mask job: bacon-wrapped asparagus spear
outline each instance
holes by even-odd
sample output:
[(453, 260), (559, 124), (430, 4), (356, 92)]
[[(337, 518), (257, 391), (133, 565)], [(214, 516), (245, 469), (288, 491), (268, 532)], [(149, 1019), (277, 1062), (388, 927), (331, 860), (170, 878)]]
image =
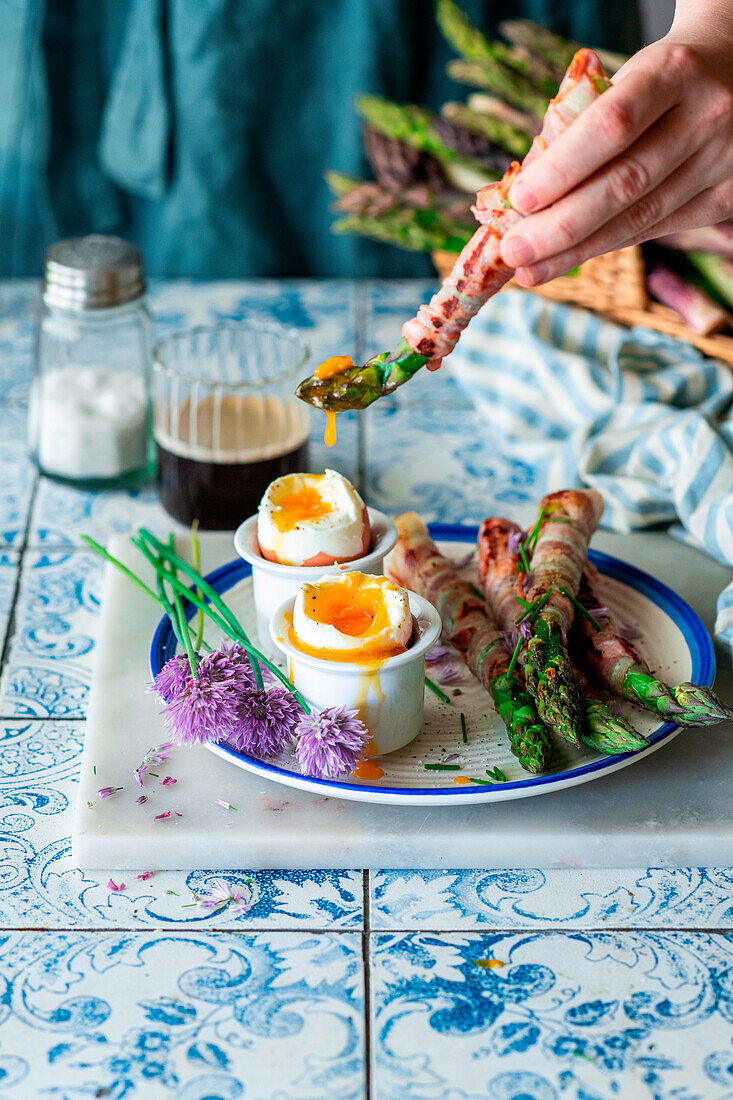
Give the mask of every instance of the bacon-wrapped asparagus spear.
[(517, 668), (510, 668), (511, 658), (504, 645), (503, 637), (488, 613), (486, 603), (478, 597), (470, 585), (461, 579), (454, 565), (439, 552), (420, 517), (413, 513), (405, 513), (396, 519), (399, 536), (397, 544), (385, 560), (386, 571), (399, 583), (428, 599), (437, 609), (442, 619), (445, 637), (458, 651), (471, 671), (493, 697), (496, 709), (506, 726), (512, 751), (524, 769), (536, 774), (546, 769), (551, 757), (552, 747)]
[[(463, 330), (485, 302), (509, 281), (513, 272), (501, 258), (500, 245), (503, 234), (522, 216), (511, 208), (506, 194), (521, 168), (518, 164), (512, 166), (501, 182), (482, 189), (477, 198), (476, 211), (483, 222), (458, 257), (453, 268), (429, 303), (420, 307), (416, 316), (403, 325), (401, 342), (392, 353), (382, 353), (361, 366), (349, 366), (338, 372), (319, 377), (317, 373), (301, 382), (296, 392), (299, 397), (313, 406), (330, 411), (365, 408), (379, 398), (392, 392), (427, 364), (434, 368), (453, 350)], [(535, 139), (525, 159), (525, 164), (535, 157), (574, 121), (608, 86), (597, 54), (581, 48), (575, 55), (562, 81), (557, 95), (548, 105), (541, 132)]]
[(632, 642), (621, 635), (611, 613), (607, 609), (599, 610), (600, 600), (597, 590), (597, 571), (589, 564), (583, 575), (578, 595), (579, 601), (586, 610), (586, 615), (576, 615), (574, 630), (580, 637), (585, 662), (595, 677), (616, 694), (653, 712), (661, 718), (683, 726), (709, 726), (731, 717), (731, 711), (711, 688), (703, 688), (687, 682), (671, 687), (656, 678)]
[[(478, 544), (479, 579), (499, 627), (513, 637), (518, 635), (516, 621), (521, 612), (521, 605), (518, 598), (524, 598), (526, 574), (522, 570), (523, 564), (519, 548), (524, 536), (519, 526), (504, 518), (492, 517), (483, 522), (479, 531)], [(589, 693), (584, 691), (584, 704), (587, 727), (581, 736), (585, 743), (605, 753), (634, 751), (647, 745), (646, 739), (621, 717), (613, 714), (601, 700), (589, 697)], [(551, 708), (547, 708), (546, 721), (552, 721)], [(545, 705), (539, 704), (540, 715), (544, 718)]]

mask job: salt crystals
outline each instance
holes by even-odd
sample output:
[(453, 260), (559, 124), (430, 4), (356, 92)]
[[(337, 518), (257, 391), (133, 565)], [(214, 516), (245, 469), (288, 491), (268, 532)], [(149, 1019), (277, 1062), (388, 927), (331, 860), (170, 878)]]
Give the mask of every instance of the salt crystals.
[(30, 440), (42, 470), (48, 474), (75, 480), (111, 479), (143, 468), (147, 464), (149, 418), (148, 403), (143, 379), (137, 373), (104, 367), (84, 366), (49, 370), (37, 379), (32, 390), (29, 423)]

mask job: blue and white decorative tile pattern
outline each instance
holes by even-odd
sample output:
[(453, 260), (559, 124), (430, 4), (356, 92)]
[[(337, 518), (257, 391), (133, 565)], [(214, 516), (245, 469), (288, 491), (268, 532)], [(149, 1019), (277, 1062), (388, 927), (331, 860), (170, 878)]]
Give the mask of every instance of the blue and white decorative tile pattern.
[(396, 930), (491, 929), (688, 928), (733, 929), (733, 868), (648, 868), (644, 869), (572, 870), (381, 871), (372, 874), (371, 928)]
[(25, 555), (9, 655), (0, 680), (0, 715), (8, 717), (67, 718), (84, 718), (97, 625), (103, 564), (91, 551), (50, 548), (46, 550), (29, 550)]
[(372, 1032), (375, 1095), (382, 1100), (408, 1100), (441, 1097), (452, 1100), (599, 1100), (643, 1098), (729, 1100), (733, 1081), (733, 944), (729, 937), (687, 932), (597, 932), (578, 934), (481, 935), (467, 934), (374, 936), (371, 947), (373, 1003)]
[[(100, 540), (142, 524), (159, 531), (175, 529), (150, 487), (95, 495), (39, 479), (24, 451), (37, 284), (31, 280), (0, 284), (0, 366), (7, 400), (0, 410), (0, 637), (14, 608), (0, 684), (0, 1099), (105, 1097), (286, 1100), (520, 1100), (722, 1100), (733, 1095), (733, 943), (711, 931), (733, 928), (733, 869), (594, 871), (463, 871), (363, 872), (158, 872), (149, 877), (79, 872), (71, 858), (70, 834), (100, 598), (101, 563), (78, 544), (81, 530)], [(339, 416), (337, 447), (324, 448), (322, 416), (312, 414), (311, 467), (332, 465), (363, 486), (368, 502), (391, 512), (417, 507), (429, 520), (479, 521), (491, 506), (509, 509), (536, 496), (528, 468), (500, 461), (478, 415), (446, 369), (423, 377), (364, 414)], [(341, 351), (364, 356), (394, 346), (402, 323), (433, 290), (432, 283), (365, 284), (252, 281), (237, 283), (154, 283), (150, 295), (158, 333), (221, 318), (273, 319), (300, 329), (311, 348), (311, 363)], [(201, 904), (219, 880), (245, 904), (213, 911)], [(371, 1007), (364, 1004), (363, 958), (370, 960)]]
[(276, 1081), (278, 1095), (309, 1100), (355, 1100), (363, 1096), (364, 1066), (363, 981), (360, 942), (352, 934), (313, 936), (305, 933), (225, 934), (110, 933), (97, 935), (73, 932), (0, 934), (0, 1089), (3, 1100), (23, 1100), (44, 1096), (73, 1100), (82, 1096), (209, 1100), (270, 1100)]

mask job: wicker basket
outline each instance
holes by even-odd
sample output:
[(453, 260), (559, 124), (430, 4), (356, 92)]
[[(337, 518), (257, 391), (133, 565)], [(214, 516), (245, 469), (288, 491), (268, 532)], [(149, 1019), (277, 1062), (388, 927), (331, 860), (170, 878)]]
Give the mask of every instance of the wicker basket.
[[(587, 260), (573, 276), (562, 276), (532, 291), (550, 300), (572, 304), (593, 310), (608, 319), (628, 326), (641, 325), (676, 337), (694, 345), (706, 355), (717, 358), (733, 367), (733, 337), (716, 334), (704, 336), (695, 333), (669, 308), (650, 300), (646, 292), (644, 259), (640, 246), (635, 246)], [(433, 253), (433, 261), (442, 279), (451, 269), (456, 257), (453, 253), (438, 251)]]

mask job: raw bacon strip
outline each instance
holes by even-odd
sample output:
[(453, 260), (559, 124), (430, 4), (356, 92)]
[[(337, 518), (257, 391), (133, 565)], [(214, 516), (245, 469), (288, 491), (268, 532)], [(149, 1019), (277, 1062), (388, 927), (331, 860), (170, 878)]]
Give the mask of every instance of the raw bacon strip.
[(459, 575), (454, 565), (439, 552), (421, 518), (413, 513), (406, 513), (396, 519), (399, 536), (397, 544), (385, 560), (386, 570), (398, 583), (422, 595), (434, 605), (440, 614), (446, 638), (458, 651), (473, 674), (492, 695), (496, 708), (507, 729), (511, 750), (525, 769), (536, 774), (540, 773), (549, 765), (552, 747), (525, 687), (521, 674), (516, 667), (509, 671), (511, 659), (485, 603)]
[[(460, 253), (451, 272), (428, 304), (420, 307), (416, 317), (403, 324), (402, 335), (415, 352), (434, 360), (443, 358), (453, 350), (463, 330), (485, 302), (508, 282), (514, 271), (501, 260), (500, 249), (501, 238), (522, 216), (508, 205), (508, 192), (521, 167), (516, 161), (501, 181), (479, 191), (474, 212), (483, 223)], [(599, 59), (593, 51), (582, 49), (576, 53), (564, 77), (557, 95), (548, 106), (540, 135), (535, 140), (523, 163), (533, 159), (554, 140), (600, 95), (607, 85)]]
[(565, 490), (547, 495), (540, 503), (540, 515), (544, 511), (530, 565), (532, 580), (527, 599), (530, 603), (553, 589), (543, 612), (543, 618), (556, 621), (564, 641), (574, 617), (574, 606), (571, 600), (559, 591), (562, 586), (573, 596), (577, 596), (583, 572), (586, 566), (588, 546), (603, 512), (603, 499), (595, 490)]

